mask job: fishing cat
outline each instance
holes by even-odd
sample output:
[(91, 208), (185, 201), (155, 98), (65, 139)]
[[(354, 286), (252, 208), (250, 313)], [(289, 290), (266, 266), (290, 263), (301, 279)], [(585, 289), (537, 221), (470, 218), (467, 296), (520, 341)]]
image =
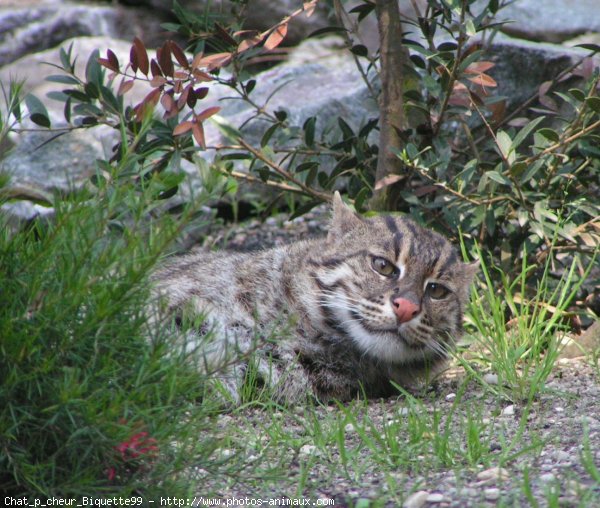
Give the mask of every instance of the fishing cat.
[(280, 402), (297, 402), (309, 393), (324, 401), (333, 399), (346, 400), (362, 393), (372, 397), (387, 396), (395, 391), (392, 382), (408, 387), (425, 374), (439, 369), (462, 328), (463, 311), (468, 299), (469, 286), (479, 265), (463, 263), (449, 242), (441, 235), (421, 227), (409, 219), (390, 215), (364, 218), (354, 213), (336, 192), (333, 202), (333, 216), (327, 237), (297, 242), (263, 251), (250, 253), (196, 252), (172, 259), (154, 275), (155, 287), (178, 326), (195, 321), (202, 323), (186, 331), (187, 339), (199, 346), (206, 371), (219, 364), (217, 376), (236, 400), (245, 375), (250, 353), (258, 375)]

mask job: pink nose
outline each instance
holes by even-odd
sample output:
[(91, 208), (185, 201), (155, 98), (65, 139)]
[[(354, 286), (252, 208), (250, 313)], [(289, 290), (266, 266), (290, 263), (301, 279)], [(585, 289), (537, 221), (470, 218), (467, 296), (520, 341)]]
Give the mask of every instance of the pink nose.
[(392, 300), (393, 309), (400, 323), (405, 323), (413, 319), (420, 311), (420, 306), (404, 298), (399, 297)]

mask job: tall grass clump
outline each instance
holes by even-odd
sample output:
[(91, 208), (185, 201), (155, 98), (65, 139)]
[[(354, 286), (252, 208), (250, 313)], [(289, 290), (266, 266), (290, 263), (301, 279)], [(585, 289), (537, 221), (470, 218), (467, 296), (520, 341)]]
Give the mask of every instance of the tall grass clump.
[[(486, 256), (475, 246), (476, 257), (481, 260), (481, 272), (484, 279), (479, 288), (473, 288), (471, 301), (467, 316), (474, 332), (473, 339), (480, 346), (478, 359), (499, 377), (496, 389), (513, 400), (530, 400), (541, 391), (561, 351), (561, 339), (571, 328), (569, 308), (593, 268), (598, 252), (592, 258), (583, 273), (578, 273), (577, 268), (582, 265), (577, 255), (571, 257), (571, 261), (563, 266), (562, 272), (553, 272), (553, 267), (557, 267), (555, 256), (551, 246), (542, 266), (526, 262), (527, 253), (522, 253), (522, 264), (520, 273), (511, 278), (492, 261), (486, 261)], [(460, 361), (468, 370), (480, 377), (466, 361)]]
[[(202, 429), (207, 424), (207, 410), (202, 401), (203, 381), (182, 352), (175, 350), (165, 331), (148, 323), (148, 280), (151, 269), (170, 241), (182, 227), (182, 222), (163, 220), (141, 220), (153, 182), (149, 179), (144, 188), (113, 184), (107, 178), (97, 192), (55, 203), (55, 217), (45, 224), (38, 220), (21, 230), (10, 229), (5, 221), (0, 222), (0, 491), (10, 496), (46, 497), (132, 495), (152, 497), (185, 495), (187, 486), (180, 473), (188, 468), (191, 459), (205, 467), (212, 446), (202, 441)], [(127, 228), (120, 226), (127, 219)]]

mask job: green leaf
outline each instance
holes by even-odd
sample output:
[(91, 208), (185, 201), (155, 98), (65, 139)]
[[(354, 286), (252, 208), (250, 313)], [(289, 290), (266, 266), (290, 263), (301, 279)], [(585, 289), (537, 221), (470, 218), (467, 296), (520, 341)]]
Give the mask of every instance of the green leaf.
[(103, 72), (101, 65), (98, 63), (99, 55), (99, 50), (95, 49), (91, 54), (87, 62), (85, 72), (86, 80), (90, 83), (94, 84), (98, 87), (102, 84)]
[(509, 135), (505, 131), (499, 130), (496, 136), (497, 145), (503, 157), (511, 163), (510, 159), (511, 151), (514, 155), (514, 150), (512, 150), (512, 141)]
[(477, 30), (474, 24), (472, 19), (468, 19), (465, 24), (465, 29), (467, 34), (471, 37), (475, 36), (477, 34)]
[(338, 124), (341, 130), (342, 130), (343, 138), (346, 140), (354, 137), (354, 134), (351, 128), (348, 124), (342, 117), (338, 117)]
[(370, 189), (367, 187), (363, 187), (354, 198), (354, 205), (356, 210), (358, 211), (362, 211), (363, 209), (363, 205), (370, 193)]
[(516, 150), (518, 147), (545, 118), (544, 116), (540, 116), (530, 122), (521, 129), (517, 134), (511, 144), (511, 149)]
[(28, 94), (24, 99), (32, 122), (43, 127), (50, 127), (51, 124), (47, 110), (43, 104), (38, 98), (31, 94)]
[(296, 208), (296, 209), (290, 217), (290, 221), (298, 217), (303, 215), (308, 212), (313, 208), (318, 205), (322, 203), (322, 201), (318, 200), (312, 200)]
[(307, 38), (315, 37), (321, 35), (331, 33), (336, 33), (347, 32), (346, 28), (342, 27), (328, 26), (330, 27), (325, 27), (317, 30), (310, 33)]
[(303, 127), (305, 144), (310, 147), (314, 146), (316, 117), (312, 116), (307, 119), (304, 123)]
[(71, 76), (67, 75), (51, 75), (47, 77), (46, 76), (46, 81), (72, 85), (79, 85), (80, 83), (77, 79)]
[(554, 130), (549, 128), (543, 128), (539, 130), (536, 132), (545, 138), (553, 142), (558, 142), (560, 138), (558, 133)]
[(295, 173), (299, 173), (310, 170), (314, 168), (319, 166), (319, 163), (315, 161), (311, 161), (309, 162), (304, 162), (298, 165), (295, 169)]
[(600, 113), (600, 97), (597, 97), (593, 96), (591, 97), (586, 97), (585, 101), (589, 108), (595, 112), (596, 113)]
[(368, 55), (368, 51), (367, 47), (361, 44), (358, 44), (351, 47), (350, 51), (354, 54), (361, 57), (367, 57)]
[(281, 127), (280, 124), (275, 123), (277, 124), (273, 124), (266, 130), (261, 139), (261, 147), (264, 148), (269, 142), (271, 138), (276, 131), (277, 129)]
[(507, 178), (498, 172), (493, 170), (490, 170), (485, 173), (489, 179), (490, 179), (498, 183), (505, 185), (511, 185), (511, 181)]
[(218, 115), (214, 115), (210, 117), (210, 121), (214, 123), (222, 134), (224, 135), (226, 139), (236, 144), (242, 136), (241, 132), (222, 117)]
[(580, 102), (584, 101), (585, 99), (585, 94), (581, 89), (575, 88), (571, 88), (573, 89), (569, 89), (569, 93), (576, 99)]

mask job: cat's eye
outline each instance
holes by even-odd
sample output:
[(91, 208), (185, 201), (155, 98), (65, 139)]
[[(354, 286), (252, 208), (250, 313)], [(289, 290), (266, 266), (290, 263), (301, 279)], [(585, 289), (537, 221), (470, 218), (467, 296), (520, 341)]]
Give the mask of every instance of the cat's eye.
[(450, 292), (448, 288), (441, 284), (437, 283), (431, 283), (433, 282), (427, 284), (426, 288), (426, 292), (429, 297), (437, 300), (445, 298)]
[(374, 270), (380, 274), (389, 277), (397, 275), (398, 271), (397, 267), (389, 261), (384, 258), (380, 257), (373, 257), (371, 263)]

